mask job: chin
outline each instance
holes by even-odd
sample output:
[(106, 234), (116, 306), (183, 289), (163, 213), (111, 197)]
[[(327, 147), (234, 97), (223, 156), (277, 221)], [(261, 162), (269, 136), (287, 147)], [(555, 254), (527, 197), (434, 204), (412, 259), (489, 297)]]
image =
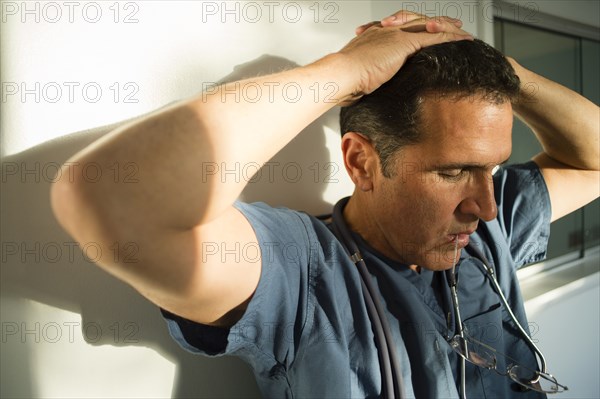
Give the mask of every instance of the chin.
[[(433, 251), (425, 254), (422, 259), (422, 263), (416, 263), (420, 266), (426, 269), (434, 271), (443, 271), (448, 270), (452, 268), (454, 264), (455, 253), (454, 252), (454, 247), (450, 250), (445, 249)], [(461, 252), (460, 247), (456, 255), (456, 259), (458, 262)]]
[(420, 266), (423, 268), (432, 271), (444, 271), (448, 270), (452, 268), (452, 264), (438, 264), (440, 263), (433, 265), (428, 265)]

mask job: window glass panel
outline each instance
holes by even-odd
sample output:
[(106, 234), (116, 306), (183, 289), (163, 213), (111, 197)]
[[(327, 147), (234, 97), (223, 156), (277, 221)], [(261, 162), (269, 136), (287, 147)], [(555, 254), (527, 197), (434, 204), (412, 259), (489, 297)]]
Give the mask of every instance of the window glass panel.
[(584, 96), (600, 106), (600, 80), (599, 76), (600, 66), (600, 42), (583, 39), (582, 42), (582, 71), (583, 79), (582, 92)]
[[(538, 29), (523, 25), (506, 21), (497, 20), (497, 24), (502, 24), (500, 31), (501, 36), (497, 43), (503, 44), (501, 50), (507, 55), (514, 57), (523, 66), (576, 91), (580, 92), (581, 85), (580, 64), (581, 60), (580, 45), (580, 39), (570, 36)], [(579, 210), (553, 223), (551, 231), (548, 253), (549, 258), (558, 256), (576, 250), (581, 250), (583, 242), (583, 211)], [(513, 152), (510, 162), (523, 162), (540, 152), (542, 148), (529, 128), (521, 122), (515, 119), (515, 125), (513, 131)]]

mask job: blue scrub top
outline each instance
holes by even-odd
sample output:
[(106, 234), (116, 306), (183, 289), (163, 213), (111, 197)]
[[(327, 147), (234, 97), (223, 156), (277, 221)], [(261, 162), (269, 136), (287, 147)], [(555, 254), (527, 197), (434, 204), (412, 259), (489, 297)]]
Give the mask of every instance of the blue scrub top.
[[(382, 385), (378, 356), (368, 315), (363, 299), (358, 271), (324, 223), (304, 213), (260, 204), (235, 203), (256, 231), (262, 255), (262, 269), (259, 284), (242, 318), (229, 329), (211, 327), (192, 322), (163, 310), (171, 335), (185, 350), (208, 356), (237, 355), (250, 364), (264, 397), (349, 398), (380, 397)], [(423, 270), (420, 274), (381, 255), (355, 234), (356, 239), (385, 307), (403, 373), (406, 396), (422, 398), (458, 398), (458, 357), (447, 342), (454, 334), (451, 303), (445, 273)], [(529, 329), (515, 272), (521, 265), (544, 259), (549, 235), (550, 205), (547, 189), (540, 171), (532, 161), (526, 164), (501, 168), (494, 177), (498, 216), (496, 220), (479, 224), (479, 230), (471, 236), (471, 245), (477, 246), (495, 269), (500, 286), (523, 327)], [(463, 249), (460, 262), (458, 292), (462, 319), (469, 335), (499, 351), (498, 369), (503, 370), (514, 362), (537, 370), (535, 356), (519, 334), (473, 254)], [(466, 363), (467, 396), (475, 398), (546, 397), (534, 391), (524, 391), (507, 376)]]

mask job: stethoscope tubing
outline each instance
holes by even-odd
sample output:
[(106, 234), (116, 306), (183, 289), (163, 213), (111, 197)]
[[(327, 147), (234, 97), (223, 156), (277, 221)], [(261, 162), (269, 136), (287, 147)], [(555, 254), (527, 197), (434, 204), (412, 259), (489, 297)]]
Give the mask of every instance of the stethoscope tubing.
[(385, 388), (384, 392), (386, 398), (404, 398), (404, 387), (400, 365), (394, 346), (394, 342), (387, 318), (377, 292), (374, 287), (369, 273), (356, 243), (352, 237), (343, 217), (343, 209), (349, 198), (344, 198), (335, 205), (332, 217), (332, 224), (335, 234), (350, 257), (356, 265), (361, 277), (361, 284), (365, 302), (375, 338), (382, 373), (382, 383)]

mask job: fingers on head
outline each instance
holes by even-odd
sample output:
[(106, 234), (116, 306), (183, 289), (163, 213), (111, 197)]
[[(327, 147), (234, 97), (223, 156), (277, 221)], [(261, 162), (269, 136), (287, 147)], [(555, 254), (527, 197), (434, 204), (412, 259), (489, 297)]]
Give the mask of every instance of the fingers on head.
[(410, 32), (417, 32), (426, 31), (431, 33), (448, 32), (454, 32), (465, 35), (469, 34), (461, 29), (463, 22), (457, 19), (445, 16), (437, 17), (429, 17), (423, 14), (407, 11), (400, 11), (379, 21), (373, 21), (358, 27), (355, 31), (356, 35), (360, 35), (373, 26), (384, 27), (401, 26), (402, 30)]
[(440, 18), (438, 19), (432, 19), (428, 20), (425, 24), (426, 30), (431, 33), (435, 33), (447, 31), (452, 31), (457, 29), (456, 26)]
[(443, 32), (433, 33), (428, 33), (423, 36), (423, 40), (422, 45), (427, 46), (447, 42), (465, 40), (474, 40), (473, 36), (469, 34), (464, 34), (452, 32), (447, 32)]
[(396, 13), (389, 17), (396, 17), (392, 20), (397, 24), (402, 24), (418, 19), (426, 18), (427, 17), (423, 14), (413, 12), (404, 10), (403, 10)]
[(355, 34), (358, 35), (362, 34), (363, 33), (370, 28), (374, 26), (381, 26), (381, 25), (380, 21), (373, 21), (366, 24), (360, 26), (355, 29)]
[(463, 25), (462, 21), (458, 19), (446, 16), (440, 16), (442, 17), (437, 17), (432, 19), (443, 21), (453, 25), (458, 28), (461, 28)]
[(446, 32), (452, 32), (465, 35), (468, 35), (469, 33), (461, 29), (462, 23), (457, 25), (453, 21), (443, 18), (437, 18), (435, 19), (429, 19), (425, 24), (426, 30), (431, 33)]
[(443, 21), (450, 23), (459, 28), (461, 28), (463, 24), (461, 20), (454, 18), (446, 16), (433, 17), (429, 17), (423, 14), (403, 10), (398, 12), (383, 19), (381, 21), (382, 26), (396, 26), (408, 23), (417, 20), (427, 20), (431, 19)]

